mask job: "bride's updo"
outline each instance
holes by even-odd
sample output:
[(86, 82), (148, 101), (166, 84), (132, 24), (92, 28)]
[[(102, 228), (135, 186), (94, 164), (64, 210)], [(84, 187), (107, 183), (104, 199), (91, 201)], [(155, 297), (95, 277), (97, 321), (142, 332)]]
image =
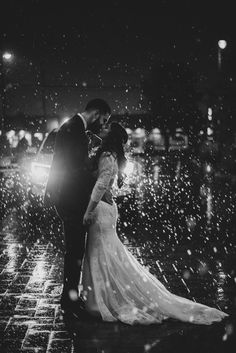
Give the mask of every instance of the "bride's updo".
[(126, 164), (126, 159), (123, 146), (128, 140), (128, 135), (124, 127), (120, 124), (116, 122), (112, 122), (110, 125), (109, 130), (107, 134), (103, 139), (102, 143), (97, 152), (95, 157), (96, 165), (98, 165), (98, 162), (100, 157), (103, 152), (110, 152), (117, 160), (119, 172), (118, 179), (118, 184), (120, 184), (121, 183), (122, 175), (124, 168)]

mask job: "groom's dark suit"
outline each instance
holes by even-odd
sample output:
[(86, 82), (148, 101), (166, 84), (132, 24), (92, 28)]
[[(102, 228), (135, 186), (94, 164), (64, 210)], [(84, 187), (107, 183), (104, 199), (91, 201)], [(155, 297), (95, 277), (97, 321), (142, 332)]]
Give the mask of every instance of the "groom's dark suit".
[(88, 139), (85, 130), (84, 122), (80, 116), (76, 115), (60, 127), (56, 138), (54, 155), (46, 190), (46, 197), (49, 196), (59, 215), (63, 222), (65, 237), (65, 248), (66, 250), (64, 264), (64, 285), (62, 298), (65, 300), (69, 299), (67, 294), (72, 290), (78, 291), (78, 286), (80, 279), (80, 273), (81, 265), (85, 250), (85, 241), (86, 229), (83, 224), (83, 217), (86, 210), (91, 192), (94, 185), (95, 181), (88, 167)]

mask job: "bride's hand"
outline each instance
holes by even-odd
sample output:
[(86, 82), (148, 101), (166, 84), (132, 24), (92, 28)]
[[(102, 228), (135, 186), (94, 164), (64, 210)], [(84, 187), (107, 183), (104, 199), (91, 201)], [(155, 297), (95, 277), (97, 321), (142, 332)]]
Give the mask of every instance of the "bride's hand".
[(94, 221), (94, 211), (98, 203), (99, 202), (93, 201), (91, 198), (88, 205), (88, 206), (83, 218), (83, 224), (87, 226), (92, 224)]
[(88, 212), (86, 211), (83, 218), (83, 224), (87, 226), (92, 224), (93, 222), (93, 212)]

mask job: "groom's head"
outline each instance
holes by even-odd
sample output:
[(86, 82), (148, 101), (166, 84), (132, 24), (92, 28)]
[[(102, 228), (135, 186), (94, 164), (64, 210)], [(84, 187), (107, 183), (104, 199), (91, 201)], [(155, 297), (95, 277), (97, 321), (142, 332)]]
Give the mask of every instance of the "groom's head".
[(87, 121), (88, 127), (88, 129), (95, 133), (95, 134), (100, 132), (100, 131), (107, 123), (111, 114), (111, 109), (107, 102), (102, 99), (97, 98), (92, 100), (87, 103), (85, 110), (85, 116)]

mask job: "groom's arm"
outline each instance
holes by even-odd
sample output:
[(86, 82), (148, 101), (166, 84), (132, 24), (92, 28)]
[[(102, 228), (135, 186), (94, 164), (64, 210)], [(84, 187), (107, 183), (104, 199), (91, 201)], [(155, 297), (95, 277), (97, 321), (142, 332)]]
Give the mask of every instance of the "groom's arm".
[(61, 188), (63, 187), (63, 181), (66, 173), (70, 173), (70, 170), (83, 168), (87, 162), (88, 150), (87, 145), (87, 140), (84, 129), (83, 122), (72, 118), (71, 120), (61, 126), (56, 135), (53, 159), (51, 166), (48, 180), (44, 197), (44, 203), (46, 206), (51, 205), (56, 205), (58, 202)]
[(88, 139), (87, 139), (83, 123), (81, 119), (77, 117), (73, 117), (71, 122), (65, 123), (63, 127), (64, 150), (66, 150), (66, 158), (70, 158), (74, 162), (70, 167), (73, 169), (78, 169), (82, 168), (86, 165), (88, 157)]

